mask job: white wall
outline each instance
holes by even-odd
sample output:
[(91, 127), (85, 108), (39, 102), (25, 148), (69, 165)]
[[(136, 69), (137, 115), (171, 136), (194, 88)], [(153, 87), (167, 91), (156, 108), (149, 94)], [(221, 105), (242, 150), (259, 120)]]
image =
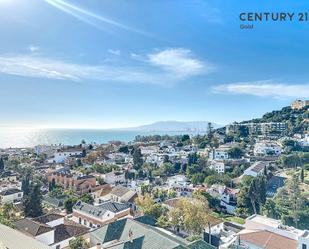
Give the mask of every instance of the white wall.
[(54, 230), (52, 230), (52, 231), (44, 233), (35, 237), (38, 240), (43, 243), (47, 245), (53, 244), (54, 242)]

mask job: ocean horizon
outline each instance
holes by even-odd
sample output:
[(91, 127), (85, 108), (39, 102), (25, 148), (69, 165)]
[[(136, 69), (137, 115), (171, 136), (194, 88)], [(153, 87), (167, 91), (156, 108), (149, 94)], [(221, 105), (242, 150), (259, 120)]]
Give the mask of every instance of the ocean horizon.
[(94, 143), (101, 144), (116, 140), (126, 142), (133, 141), (137, 135), (173, 135), (192, 134), (192, 131), (147, 131), (143, 130), (121, 129), (79, 129), (59, 128), (47, 129), (9, 128), (0, 128), (0, 149), (11, 148), (19, 148), (32, 147), (38, 145), (49, 145), (54, 144), (73, 145), (80, 144), (83, 139), (88, 143)]

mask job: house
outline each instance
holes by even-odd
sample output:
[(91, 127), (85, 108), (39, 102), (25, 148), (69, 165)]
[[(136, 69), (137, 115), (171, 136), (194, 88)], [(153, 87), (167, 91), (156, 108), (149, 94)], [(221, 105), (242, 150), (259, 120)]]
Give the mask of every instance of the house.
[(89, 234), (90, 238), (91, 249), (100, 249), (104, 248), (115, 249), (136, 248), (143, 249), (174, 249), (178, 248), (187, 249), (214, 249), (214, 247), (202, 240), (198, 240), (193, 242), (190, 242), (164, 229), (155, 227), (154, 226), (142, 223), (136, 220), (132, 220), (127, 218), (109, 223), (100, 228), (93, 231)]
[(103, 176), (104, 181), (109, 184), (115, 185), (117, 183), (124, 183), (126, 181), (125, 176), (125, 172), (119, 171), (113, 171), (108, 173), (107, 173), (104, 175)]
[(237, 194), (239, 193), (239, 189), (229, 188), (225, 186), (216, 184), (215, 184), (206, 190), (211, 196), (220, 200), (220, 205), (227, 213), (232, 214), (233, 214), (236, 208), (237, 202)]
[(96, 184), (96, 177), (91, 175), (73, 175), (68, 171), (65, 171), (61, 172), (54, 172), (48, 175), (47, 177), (48, 183), (50, 183), (55, 182), (56, 184), (61, 186), (66, 189), (71, 189), (77, 193), (80, 194), (93, 192), (100, 189), (101, 187), (102, 186)]
[(282, 150), (281, 145), (280, 147), (277, 143), (271, 142), (267, 142), (263, 141), (265, 142), (259, 142), (254, 145), (254, 155), (259, 156), (264, 156), (271, 155), (278, 156), (281, 154)]
[(93, 228), (99, 227), (105, 224), (130, 215), (130, 206), (127, 204), (110, 201), (101, 204), (97, 206), (78, 201), (73, 208), (73, 221), (88, 227)]
[(210, 163), (209, 168), (214, 170), (218, 173), (221, 174), (219, 173), (224, 173), (225, 171), (225, 165), (223, 160), (210, 160)]
[(47, 214), (34, 219), (26, 218), (14, 222), (16, 229), (28, 236), (34, 238), (38, 241), (48, 246), (52, 249), (60, 249), (65, 248), (69, 246), (69, 241), (88, 232), (88, 228), (82, 226), (71, 221), (65, 219), (62, 215), (56, 214)]
[(228, 149), (224, 148), (219, 148), (217, 149), (213, 149), (209, 154), (209, 159), (212, 160), (227, 160), (229, 158)]
[(5, 181), (10, 182), (16, 182), (17, 180), (18, 174), (14, 172), (7, 170), (3, 172), (2, 172), (0, 177), (0, 181), (3, 182)]
[(53, 156), (52, 161), (56, 163), (64, 163), (66, 158), (73, 156), (76, 157), (81, 157), (83, 154), (83, 149), (79, 148), (70, 148), (66, 149), (62, 149), (55, 152)]
[(127, 203), (133, 203), (135, 198), (137, 197), (137, 193), (134, 191), (128, 188), (119, 185), (115, 187), (114, 187), (110, 193), (111, 200), (116, 202)]
[(300, 100), (298, 99), (291, 103), (291, 108), (295, 110), (298, 110), (303, 108), (309, 105), (309, 100)]
[(3, 249), (20, 249), (25, 248), (25, 244), (27, 249), (51, 249), (50, 247), (32, 237), (26, 235), (19, 231), (7, 226), (0, 224), (0, 248)]
[(309, 248), (309, 231), (297, 229), (293, 227), (286, 226), (281, 223), (281, 221), (273, 219), (259, 215), (252, 215), (246, 219), (245, 226), (244, 224), (245, 229), (241, 231), (238, 235), (238, 237), (235, 241), (235, 245), (245, 246), (245, 247), (261, 249), (263, 248), (268, 249), (276, 249), (280, 248), (289, 249), (302, 249)]
[(17, 202), (21, 201), (23, 197), (23, 191), (19, 190), (21, 189), (14, 188), (11, 188), (4, 190), (0, 192), (0, 201), (2, 204), (6, 203), (10, 203)]
[(255, 177), (261, 174), (263, 174), (265, 168), (267, 169), (269, 165), (269, 162), (265, 161), (258, 161), (256, 162), (244, 171), (243, 176), (246, 175)]
[(226, 212), (230, 214), (234, 214), (236, 208), (237, 202), (237, 194), (238, 194), (240, 190), (238, 189), (228, 188), (226, 187), (222, 193), (220, 199), (220, 205), (225, 208)]

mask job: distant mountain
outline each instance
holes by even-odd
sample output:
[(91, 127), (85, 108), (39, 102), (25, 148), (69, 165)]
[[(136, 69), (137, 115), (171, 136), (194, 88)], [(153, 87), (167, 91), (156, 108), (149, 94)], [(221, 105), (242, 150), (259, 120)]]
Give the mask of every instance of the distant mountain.
[[(139, 126), (131, 129), (133, 129), (147, 131), (186, 131), (190, 132), (191, 130), (192, 132), (201, 131), (199, 132), (207, 131), (208, 121), (193, 121), (189, 122), (175, 121), (160, 121), (151, 124)], [(222, 126), (223, 125), (215, 124), (217, 123), (212, 123), (213, 128), (218, 128)]]

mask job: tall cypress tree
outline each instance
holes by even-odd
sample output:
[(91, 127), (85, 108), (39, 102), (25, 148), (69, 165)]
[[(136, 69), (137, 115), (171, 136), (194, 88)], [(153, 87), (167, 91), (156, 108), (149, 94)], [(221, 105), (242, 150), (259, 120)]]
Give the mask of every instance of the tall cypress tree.
[(28, 196), (25, 198), (24, 203), (24, 210), (25, 216), (30, 217), (37, 217), (43, 214), (42, 201), (42, 195), (40, 187), (41, 187), (40, 184), (36, 184), (31, 186), (31, 190)]
[(4, 171), (4, 162), (2, 157), (0, 157), (0, 172)]

